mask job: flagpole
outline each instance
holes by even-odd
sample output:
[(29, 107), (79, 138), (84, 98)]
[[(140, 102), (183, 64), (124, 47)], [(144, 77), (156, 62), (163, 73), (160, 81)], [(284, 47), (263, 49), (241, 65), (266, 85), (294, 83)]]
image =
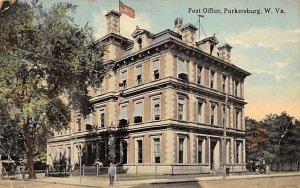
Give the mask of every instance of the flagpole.
[[(121, 34), (121, 28), (120, 24), (121, 20), (121, 16), (120, 18), (119, 25), (119, 34)], [(119, 10), (120, 15), (121, 15), (120, 10), (120, 0), (118, 0), (118, 4)]]

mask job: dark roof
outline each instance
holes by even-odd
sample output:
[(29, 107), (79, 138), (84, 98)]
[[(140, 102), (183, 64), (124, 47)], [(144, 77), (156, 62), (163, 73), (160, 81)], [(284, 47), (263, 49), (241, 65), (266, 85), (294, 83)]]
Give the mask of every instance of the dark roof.
[(221, 45), (217, 48), (220, 49), (226, 48), (230, 50), (231, 48), (232, 50), (232, 46), (231, 46), (227, 43)]
[(118, 11), (112, 10), (111, 10), (105, 14), (106, 17), (110, 15), (117, 16), (115, 17), (120, 17), (121, 15)]
[(203, 39), (200, 41), (196, 42), (196, 45), (202, 44), (203, 43), (207, 43), (205, 42), (210, 41), (214, 43), (214, 44), (218, 44), (219, 42), (215, 36), (214, 34), (213, 36)]
[[(149, 47), (154, 46), (156, 44), (160, 43), (160, 42), (169, 38), (171, 38), (178, 41), (181, 41), (181, 35), (171, 30), (168, 29), (163, 31), (159, 33), (158, 33), (153, 36), (153, 40), (150, 42)], [(121, 59), (131, 54), (132, 52), (132, 48), (124, 52), (120, 58)]]

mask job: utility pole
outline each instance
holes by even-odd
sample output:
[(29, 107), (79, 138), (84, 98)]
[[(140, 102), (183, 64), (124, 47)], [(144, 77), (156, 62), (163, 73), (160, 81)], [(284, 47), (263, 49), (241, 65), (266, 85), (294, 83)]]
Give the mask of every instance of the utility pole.
[(199, 21), (199, 42), (200, 40), (200, 33), (201, 29), (200, 18), (202, 17), (203, 18), (205, 16), (198, 14), (199, 18), (198, 23)]
[(226, 178), (226, 171), (227, 163), (226, 165), (227, 157), (226, 147), (227, 137), (226, 139), (227, 135), (226, 131), (227, 117), (227, 110), (228, 96), (228, 92), (226, 92), (225, 105), (225, 114), (224, 114), (225, 116), (223, 124), (224, 124), (223, 127), (224, 125), (223, 134), (223, 150), (222, 154), (223, 162), (223, 178)]

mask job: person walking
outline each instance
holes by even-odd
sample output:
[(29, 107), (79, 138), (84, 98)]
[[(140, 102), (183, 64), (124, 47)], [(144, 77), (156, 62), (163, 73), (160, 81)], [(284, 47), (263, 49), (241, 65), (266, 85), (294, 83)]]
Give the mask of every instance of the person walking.
[(116, 174), (116, 170), (115, 166), (111, 163), (110, 162), (110, 166), (108, 170), (109, 184), (111, 186), (113, 186), (114, 182), (114, 179)]

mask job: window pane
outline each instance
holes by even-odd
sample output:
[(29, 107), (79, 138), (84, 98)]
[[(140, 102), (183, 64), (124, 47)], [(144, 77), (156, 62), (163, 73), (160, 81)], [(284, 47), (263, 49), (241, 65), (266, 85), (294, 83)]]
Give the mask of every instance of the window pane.
[(122, 120), (127, 120), (127, 106), (121, 106), (120, 112), (120, 116), (119, 119), (121, 120), (124, 119)]
[(155, 139), (154, 140), (154, 151), (155, 163), (160, 163), (160, 140), (161, 139), (157, 138)]
[(153, 110), (154, 120), (159, 120), (160, 118), (160, 99), (154, 99), (153, 102)]
[(123, 153), (123, 157), (122, 162), (123, 164), (127, 164), (127, 142), (124, 141), (122, 144)]
[(178, 65), (179, 71), (178, 69), (178, 74), (183, 74), (188, 75), (188, 71), (185, 63), (184, 60), (180, 59), (178, 59)]
[(143, 163), (143, 151), (142, 140), (139, 140), (137, 141), (138, 145), (138, 163)]
[(183, 155), (184, 147), (183, 149), (184, 145), (183, 147), (184, 139), (185, 138), (179, 138), (179, 151), (178, 156), (179, 156), (178, 160), (180, 160), (177, 162), (182, 163), (183, 163)]
[(202, 139), (198, 139), (198, 149), (197, 147), (198, 151), (198, 163), (202, 163), (202, 144), (203, 140)]

